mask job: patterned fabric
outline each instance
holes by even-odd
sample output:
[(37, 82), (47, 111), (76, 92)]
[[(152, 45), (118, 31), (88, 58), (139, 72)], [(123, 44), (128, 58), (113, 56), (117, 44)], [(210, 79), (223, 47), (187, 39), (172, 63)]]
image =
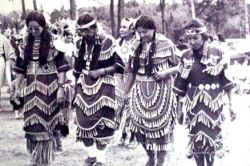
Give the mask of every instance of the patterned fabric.
[[(69, 68), (68, 62), (66, 61), (63, 53), (56, 50), (53, 46), (49, 52), (48, 61), (46, 64), (41, 66), (39, 63), (37, 54), (40, 47), (39, 42), (40, 41), (36, 41), (37, 44), (33, 47), (33, 54), (34, 52), (33, 60), (29, 62), (27, 70), (23, 69), (21, 65), (23, 59), (19, 59), (16, 63), (14, 70), (18, 73), (23, 74), (25, 71), (26, 81), (26, 86), (22, 89), (22, 94), (24, 98), (24, 104), (23, 108), (24, 118), (24, 126), (25, 136), (27, 139), (27, 148), (31, 153), (33, 157), (34, 162), (42, 164), (50, 163), (52, 159), (51, 156), (52, 150), (53, 137), (53, 133), (56, 129), (58, 130), (60, 126), (64, 121), (63, 116), (56, 101), (56, 97), (58, 88), (58, 72), (66, 72)], [(43, 155), (40, 154), (42, 151)]]
[[(115, 113), (117, 106), (115, 100), (115, 80), (113, 74), (108, 74), (95, 79), (90, 78), (86, 73), (87, 69), (87, 65), (79, 66), (76, 65), (74, 68), (74, 76), (80, 75), (76, 87), (76, 96), (74, 102), (76, 109), (77, 135), (77, 140), (85, 142), (85, 140), (90, 139), (98, 144), (108, 144), (113, 138), (114, 131), (116, 127), (116, 122), (114, 121)], [(90, 61), (90, 68), (94, 62), (96, 67), (90, 69), (98, 69), (106, 67), (114, 66), (116, 68), (116, 72), (123, 72), (124, 67), (121, 59), (114, 51), (114, 46), (113, 41), (110, 37), (106, 36), (100, 40), (101, 46), (101, 50), (97, 62)]]
[[(146, 145), (147, 150), (155, 150), (159, 151), (167, 149), (167, 144), (172, 141), (172, 134), (176, 118), (176, 98), (172, 90), (173, 80), (172, 76), (164, 80), (159, 81), (155, 81), (152, 76), (146, 76), (145, 71), (146, 61), (148, 53), (144, 48), (140, 56), (140, 65), (132, 91), (130, 105), (131, 118), (132, 122), (130, 127), (132, 131), (136, 134), (138, 141)], [(177, 65), (175, 50), (176, 49), (172, 42), (163, 36), (159, 35), (156, 35), (156, 52), (152, 58), (153, 64), (152, 72), (154, 73), (163, 71)], [(134, 56), (132, 56), (132, 63), (134, 59)], [(133, 68), (133, 65), (130, 66)]]
[(127, 76), (126, 69), (128, 68), (129, 62), (129, 58), (132, 56), (133, 52), (131, 47), (134, 40), (134, 38), (131, 38), (131, 39), (127, 41), (124, 39), (119, 38), (116, 42), (117, 42), (115, 49), (116, 53), (120, 56), (122, 60), (125, 65), (125, 73), (121, 74), (115, 74), (116, 84), (115, 89), (116, 87), (116, 96), (117, 102), (119, 109), (121, 108), (123, 103), (122, 102), (122, 97), (124, 94), (125, 87), (126, 83)]
[(229, 90), (233, 87), (233, 83), (227, 79), (224, 73), (225, 69), (216, 71), (221, 71), (217, 74), (212, 73), (207, 70), (208, 66), (202, 63), (203, 51), (201, 50), (197, 51), (189, 50), (183, 54), (180, 65), (180, 69), (177, 77), (175, 81), (174, 90), (178, 95), (185, 96), (183, 100), (183, 107), (187, 112), (187, 123), (189, 128), (190, 144), (189, 142), (190, 151), (188, 155), (191, 157), (194, 155), (203, 154), (215, 154), (218, 150), (222, 149), (221, 124), (224, 118), (222, 113), (223, 103), (224, 105), (223, 98), (224, 92)]

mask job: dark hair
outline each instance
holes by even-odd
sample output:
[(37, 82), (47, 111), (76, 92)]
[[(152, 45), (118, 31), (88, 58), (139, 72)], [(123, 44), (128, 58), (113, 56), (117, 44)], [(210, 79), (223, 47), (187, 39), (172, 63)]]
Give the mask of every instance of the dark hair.
[(218, 40), (222, 42), (225, 42), (226, 41), (225, 37), (222, 33), (218, 33), (217, 36), (218, 36)]
[(32, 11), (27, 15), (26, 20), (26, 25), (27, 27), (30, 21), (34, 21), (38, 22), (38, 23), (41, 27), (45, 28), (46, 24), (46, 22), (45, 18), (42, 13), (41, 13), (37, 11)]
[(54, 28), (53, 28), (50, 30), (52, 34), (58, 35), (58, 29)]
[(135, 29), (138, 29), (136, 28), (141, 27), (147, 29), (156, 30), (155, 22), (154, 21), (151, 17), (147, 16), (141, 16), (137, 21), (135, 25)]
[(72, 35), (73, 37), (73, 33), (69, 30), (64, 30), (63, 33), (64, 38), (66, 36)]
[[(146, 75), (150, 76), (152, 73), (152, 58), (156, 51), (156, 47), (155, 40), (156, 32), (154, 32), (153, 37), (153, 39), (150, 49), (149, 48), (148, 62), (145, 67), (145, 71)], [(135, 57), (133, 63), (133, 71), (131, 71), (135, 74), (137, 73), (140, 66), (140, 57), (139, 59), (141, 52), (142, 54), (143, 44), (141, 40), (140, 43), (138, 47), (136, 48), (135, 53)]]
[[(139, 27), (146, 28), (144, 29), (156, 30), (155, 22), (154, 21), (151, 17), (147, 16), (141, 16), (137, 21), (135, 25), (135, 29), (137, 29)], [(150, 49), (149, 48), (148, 64), (146, 64), (145, 69), (146, 76), (147, 75), (151, 75), (152, 73), (152, 58), (156, 51), (155, 39), (156, 33), (157, 32), (154, 32), (153, 37), (152, 43)], [(134, 73), (138, 72), (139, 66), (139, 57), (142, 52), (143, 45), (141, 40), (140, 43), (136, 50), (135, 51), (135, 56), (133, 64), (133, 73)]]
[[(87, 24), (95, 19), (95, 18), (91, 13), (87, 12), (88, 13), (82, 13), (84, 14), (80, 15), (77, 21), (78, 26), (79, 25), (83, 25)], [(97, 25), (95, 24), (91, 26), (89, 27), (91, 28), (97, 28)]]
[(191, 20), (184, 25), (183, 29), (198, 28), (200, 28), (205, 26), (202, 21), (196, 18), (195, 18)]
[[(75, 67), (76, 68), (80, 70), (81, 71), (84, 67), (85, 65), (86, 67), (86, 60), (85, 62), (84, 58), (86, 51), (86, 46), (85, 48), (86, 43), (86, 39), (83, 37), (81, 41), (81, 43), (77, 42), (78, 48), (80, 45), (78, 57), (76, 58)], [(101, 50), (101, 45), (100, 43), (102, 42), (95, 42), (94, 46), (93, 44), (94, 49), (93, 50), (92, 60), (91, 67), (90, 65), (91, 70), (95, 69), (98, 62), (98, 58), (100, 54)], [(98, 40), (100, 39), (95, 39)]]
[[(47, 60), (50, 48), (50, 44), (52, 39), (52, 36), (50, 32), (45, 28), (46, 24), (46, 22), (44, 16), (40, 13), (36, 11), (33, 11), (29, 13), (26, 19), (26, 24), (27, 26), (30, 21), (37, 21), (41, 27), (42, 26), (44, 28), (40, 36), (41, 38), (41, 40), (39, 52), (39, 59), (40, 65), (43, 65), (47, 63)], [(22, 66), (23, 64), (24, 69), (27, 69), (27, 66), (32, 58), (33, 47), (34, 41), (34, 37), (33, 35), (29, 33), (27, 39), (27, 44), (25, 45), (24, 52), (24, 60)]]

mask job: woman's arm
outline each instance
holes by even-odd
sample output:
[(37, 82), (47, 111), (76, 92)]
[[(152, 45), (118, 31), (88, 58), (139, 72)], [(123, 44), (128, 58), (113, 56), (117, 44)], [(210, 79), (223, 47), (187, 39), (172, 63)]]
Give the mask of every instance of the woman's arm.
[(128, 95), (130, 91), (131, 90), (133, 85), (135, 81), (136, 75), (134, 73), (130, 72), (129, 74), (128, 72), (128, 76), (126, 81), (124, 82), (126, 82), (124, 92), (124, 99), (123, 97), (125, 103), (128, 99)]
[(8, 59), (10, 60), (6, 61), (6, 67), (5, 71), (6, 79), (7, 82), (9, 87), (11, 86), (11, 82), (12, 82), (11, 78), (12, 72), (12, 67), (14, 64), (15, 63), (13, 59)]
[(226, 91), (229, 101), (229, 111), (231, 119), (231, 121), (235, 120), (236, 119), (236, 115), (232, 108), (232, 89), (231, 89), (227, 91)]
[(174, 66), (174, 67), (169, 68), (166, 70), (159, 72), (155, 73), (153, 77), (158, 81), (159, 80), (163, 80), (167, 78), (171, 75), (177, 74), (178, 70), (178, 66)]
[(58, 74), (58, 84), (59, 88), (58, 86), (57, 97), (57, 101), (58, 103), (62, 103), (64, 100), (64, 87), (66, 74), (65, 72), (61, 72), (59, 73)]

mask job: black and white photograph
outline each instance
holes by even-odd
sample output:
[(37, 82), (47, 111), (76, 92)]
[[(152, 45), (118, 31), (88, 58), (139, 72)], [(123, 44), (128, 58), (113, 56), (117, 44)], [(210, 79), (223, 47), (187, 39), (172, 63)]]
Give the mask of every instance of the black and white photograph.
[(250, 0), (0, 0), (0, 166), (250, 166), (250, 101)]

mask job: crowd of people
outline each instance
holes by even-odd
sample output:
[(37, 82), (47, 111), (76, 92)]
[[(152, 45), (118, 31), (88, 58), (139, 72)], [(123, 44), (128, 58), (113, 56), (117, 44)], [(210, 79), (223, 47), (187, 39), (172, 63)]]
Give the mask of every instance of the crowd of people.
[[(49, 26), (43, 14), (37, 11), (31, 11), (26, 18), (26, 29), (24, 34), (14, 34), (8, 37), (0, 35), (0, 60), (1, 76), (5, 72), (11, 96), (11, 102), (16, 110), (21, 110), (24, 121), (24, 127), (27, 149), (31, 156), (31, 166), (51, 165), (56, 152), (63, 151), (61, 138), (69, 133), (70, 112), (74, 110), (76, 117), (74, 121), (77, 127), (76, 134), (77, 141), (83, 142), (83, 149), (88, 153), (84, 161), (84, 166), (104, 166), (107, 146), (114, 144), (115, 137), (119, 136), (120, 145), (128, 144), (133, 146), (140, 143), (148, 157), (147, 166), (163, 166), (168, 153), (167, 148), (174, 140), (173, 133), (177, 122), (188, 125), (190, 141), (188, 157), (195, 159), (197, 166), (213, 166), (215, 157), (223, 148), (221, 132), (221, 125), (224, 119), (222, 111), (224, 103), (224, 94), (228, 94), (230, 116), (233, 121), (237, 116), (232, 109), (231, 95), (234, 84), (226, 77), (225, 72), (227, 68), (225, 57), (225, 47), (221, 40), (212, 41), (207, 33), (205, 25), (198, 19), (192, 19), (183, 26), (184, 33), (182, 44), (178, 46), (165, 36), (156, 32), (156, 26), (154, 21), (151, 17), (143, 15), (137, 18), (124, 18), (121, 22), (120, 37), (115, 39), (103, 30), (93, 13), (84, 13), (78, 17), (74, 31), (67, 23), (61, 27)], [(0, 87), (3, 83), (4, 78), (0, 77)]]

